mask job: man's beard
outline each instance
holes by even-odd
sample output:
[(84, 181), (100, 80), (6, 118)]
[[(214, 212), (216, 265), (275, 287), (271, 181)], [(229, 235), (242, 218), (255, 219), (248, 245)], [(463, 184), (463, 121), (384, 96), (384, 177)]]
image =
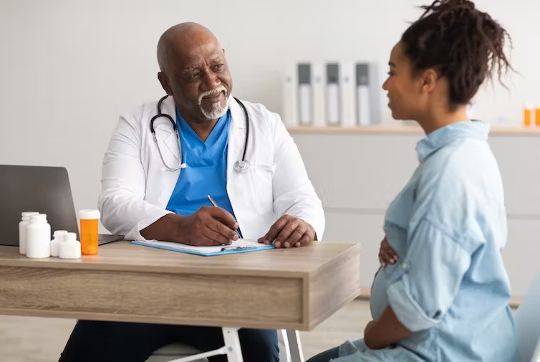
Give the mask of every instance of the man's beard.
[[(211, 91), (207, 91), (200, 95), (198, 101), (199, 107), (203, 115), (209, 120), (218, 119), (224, 115), (228, 111), (229, 107), (229, 100), (227, 96), (227, 90), (222, 84), (215, 89)], [(204, 97), (209, 97), (216, 96), (223, 91), (226, 99), (224, 106), (221, 102), (216, 102), (212, 104), (212, 108), (210, 111), (203, 109), (202, 101)]]

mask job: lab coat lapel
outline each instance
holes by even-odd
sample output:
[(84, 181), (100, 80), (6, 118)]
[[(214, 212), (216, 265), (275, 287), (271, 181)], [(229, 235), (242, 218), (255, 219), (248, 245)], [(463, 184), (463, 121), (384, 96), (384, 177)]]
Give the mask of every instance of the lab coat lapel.
[(241, 160), (244, 147), (246, 132), (246, 123), (247, 121), (243, 109), (231, 95), (229, 103), (231, 114), (231, 121), (229, 131), (228, 153), (227, 162), (227, 180), (229, 180), (233, 171), (235, 163), (239, 160)]

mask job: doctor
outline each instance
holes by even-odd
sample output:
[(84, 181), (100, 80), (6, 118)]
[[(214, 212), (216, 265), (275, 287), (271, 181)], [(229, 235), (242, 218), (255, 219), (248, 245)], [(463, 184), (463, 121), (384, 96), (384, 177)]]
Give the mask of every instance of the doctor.
[[(322, 206), (309, 180), (297, 148), (278, 115), (270, 112), (262, 105), (239, 101), (231, 96), (232, 82), (224, 52), (211, 32), (199, 24), (185, 23), (169, 28), (158, 42), (159, 81), (168, 96), (161, 102), (148, 103), (121, 117), (104, 158), (102, 190), (99, 201), (103, 225), (113, 233), (126, 235), (127, 240), (155, 239), (202, 246), (227, 244), (241, 237), (281, 247), (300, 247), (321, 239), (325, 224)], [(61, 358), (61, 362), (108, 361), (144, 362), (156, 350), (172, 342), (184, 342), (204, 352), (224, 346), (221, 328), (154, 325), (80, 321), (75, 328)], [(277, 331), (240, 329), (239, 334), (245, 362), (278, 361)], [(212, 207), (207, 195), (212, 197), (219, 207)], [(211, 361), (225, 361), (223, 357), (214, 357)]]

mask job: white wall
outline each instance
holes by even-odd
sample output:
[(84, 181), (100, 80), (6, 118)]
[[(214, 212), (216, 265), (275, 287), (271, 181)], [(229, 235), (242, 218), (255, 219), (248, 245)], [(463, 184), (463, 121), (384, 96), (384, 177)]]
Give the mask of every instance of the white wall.
[[(146, 101), (158, 99), (163, 93), (156, 78), (155, 46), (160, 34), (170, 26), (183, 21), (196, 21), (208, 26), (221, 40), (226, 49), (235, 84), (235, 95), (251, 101), (261, 102), (274, 111), (281, 111), (281, 71), (288, 63), (301, 60), (375, 60), (381, 62), (381, 80), (390, 50), (410, 22), (421, 13), (412, 6), (431, 1), (389, 0), (271, 0), (192, 1), (170, 0), (20, 0), (14, 1), (2, 0), (0, 5), (0, 106), (2, 110), (0, 138), (0, 163), (66, 166), (70, 172), (76, 208), (95, 207), (100, 188), (100, 176), (102, 156), (119, 114)], [(540, 69), (537, 65), (540, 51), (537, 45), (537, 14), (540, 10), (540, 3), (535, 0), (513, 0), (510, 7), (508, 0), (477, 0), (476, 4), (501, 20), (514, 38), (513, 62), (520, 74), (512, 77), (511, 94), (497, 85), (478, 96), (475, 113), (479, 117), (490, 121), (502, 115), (515, 124), (520, 123), (522, 103), (532, 102), (534, 93), (540, 98)], [(372, 172), (378, 163), (370, 163), (364, 172)], [(373, 183), (373, 193), (377, 194), (378, 183)], [(384, 114), (389, 123), (389, 113), (385, 108)], [(346, 198), (345, 193), (336, 197)]]

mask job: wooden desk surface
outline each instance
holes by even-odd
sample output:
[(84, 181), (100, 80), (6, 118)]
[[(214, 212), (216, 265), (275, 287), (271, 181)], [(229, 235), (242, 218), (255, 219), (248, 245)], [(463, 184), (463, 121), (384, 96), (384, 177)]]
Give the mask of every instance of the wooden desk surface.
[(119, 242), (100, 247), (99, 255), (76, 260), (44, 259), (31, 259), (18, 255), (18, 248), (0, 246), (0, 314), (157, 323), (259, 328), (279, 328), (310, 330), (360, 294), (360, 245), (355, 243), (321, 242), (305, 248), (272, 250), (215, 257), (203, 257), (133, 245), (126, 242)]

